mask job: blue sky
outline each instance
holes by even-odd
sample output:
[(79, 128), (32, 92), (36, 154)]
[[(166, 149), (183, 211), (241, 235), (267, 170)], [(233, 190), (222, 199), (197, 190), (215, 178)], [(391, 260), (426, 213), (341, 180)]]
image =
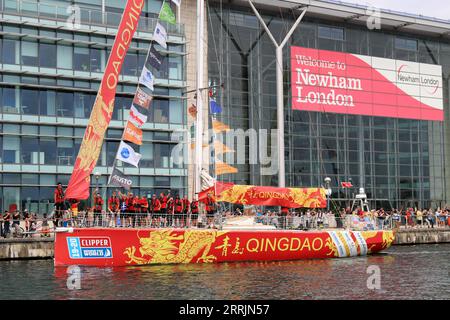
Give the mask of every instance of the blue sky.
[(357, 3), (363, 5), (372, 5), (379, 8), (387, 9), (406, 12), (416, 14), (421, 14), (425, 16), (435, 17), (450, 20), (450, 1), (446, 0), (363, 0), (359, 1), (355, 0), (342, 0), (345, 2), (353, 3)]

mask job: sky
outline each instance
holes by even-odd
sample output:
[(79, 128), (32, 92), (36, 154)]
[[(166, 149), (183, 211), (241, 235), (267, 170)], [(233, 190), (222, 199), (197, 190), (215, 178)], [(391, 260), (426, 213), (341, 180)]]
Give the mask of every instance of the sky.
[(354, 3), (365, 5), (372, 5), (379, 8), (406, 12), (414, 14), (421, 14), (425, 16), (434, 17), (443, 19), (450, 20), (450, 1), (446, 0), (360, 0), (362, 1), (354, 0), (343, 0), (343, 2)]

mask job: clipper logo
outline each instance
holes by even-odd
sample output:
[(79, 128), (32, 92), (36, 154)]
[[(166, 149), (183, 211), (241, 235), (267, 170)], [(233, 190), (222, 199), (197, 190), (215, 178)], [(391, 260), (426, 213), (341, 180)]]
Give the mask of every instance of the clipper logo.
[(109, 237), (67, 237), (67, 240), (69, 255), (71, 259), (94, 258), (113, 258), (112, 250), (111, 241)]

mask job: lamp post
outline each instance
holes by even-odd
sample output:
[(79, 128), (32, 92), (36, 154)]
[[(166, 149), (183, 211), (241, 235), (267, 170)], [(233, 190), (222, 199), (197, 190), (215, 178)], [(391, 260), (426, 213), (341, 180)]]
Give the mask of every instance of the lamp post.
[(326, 187), (327, 205), (327, 211), (331, 210), (330, 209), (330, 199), (332, 191), (331, 186), (330, 188), (331, 178), (327, 177), (324, 180)]

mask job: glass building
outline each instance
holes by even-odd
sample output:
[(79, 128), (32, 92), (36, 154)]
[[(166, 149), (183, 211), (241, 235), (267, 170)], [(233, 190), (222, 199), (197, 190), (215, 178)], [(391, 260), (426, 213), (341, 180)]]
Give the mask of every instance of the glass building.
[[(359, 187), (364, 187), (372, 208), (444, 206), (450, 200), (447, 188), (450, 168), (448, 159), (449, 124), (450, 26), (448, 21), (397, 13), (381, 11), (381, 29), (370, 29), (365, 25), (368, 15), (365, 7), (330, 1), (255, 1), (254, 2), (275, 38), (280, 43), (300, 13), (298, 9), (303, 4), (308, 6), (307, 14), (284, 48), (285, 138), (286, 187), (324, 186), (324, 177), (331, 177), (332, 198), (340, 204), (347, 203)], [(442, 65), (445, 122), (428, 121), (293, 110), (291, 106), (290, 46), (297, 46), (433, 64)], [(208, 40), (209, 82), (214, 83), (224, 83), (224, 89), (217, 94), (223, 106), (223, 111), (219, 119), (234, 129), (277, 129), (276, 91), (275, 47), (246, 1), (213, 1), (208, 4)], [(242, 184), (277, 185), (278, 176), (261, 175), (261, 165), (251, 165), (247, 163), (236, 165), (240, 173), (221, 176), (223, 180)], [(351, 189), (341, 189), (340, 183), (350, 181), (355, 186)], [(249, 147), (247, 138), (246, 153)]]
[[(41, 213), (51, 211), (53, 207), (53, 191), (57, 182), (61, 182), (65, 187), (68, 183), (106, 63), (119, 24), (124, 2), (115, 0), (83, 0), (77, 1), (53, 0), (0, 0), (0, 210), (7, 210), (11, 204), (17, 204), (19, 208)], [(186, 129), (185, 103), (181, 96), (185, 86), (185, 38), (183, 25), (167, 25), (169, 37), (167, 50), (159, 49), (166, 57), (160, 71), (156, 75), (154, 98), (148, 120), (144, 126), (143, 145), (135, 150), (143, 155), (138, 169), (123, 163), (117, 167), (133, 179), (133, 192), (141, 195), (170, 190), (176, 193), (186, 194), (187, 167), (174, 164), (171, 158), (171, 151), (176, 142), (172, 141), (172, 132)], [(92, 186), (100, 185), (102, 194), (106, 193), (106, 184), (133, 98), (152, 38), (153, 30), (162, 0), (147, 0), (136, 32), (123, 65), (117, 92), (113, 117), (107, 133), (95, 172), (101, 172), (101, 177), (97, 181), (92, 177)], [(70, 23), (73, 11), (79, 13), (80, 25), (73, 29)], [(72, 4), (78, 11), (68, 8)]]

